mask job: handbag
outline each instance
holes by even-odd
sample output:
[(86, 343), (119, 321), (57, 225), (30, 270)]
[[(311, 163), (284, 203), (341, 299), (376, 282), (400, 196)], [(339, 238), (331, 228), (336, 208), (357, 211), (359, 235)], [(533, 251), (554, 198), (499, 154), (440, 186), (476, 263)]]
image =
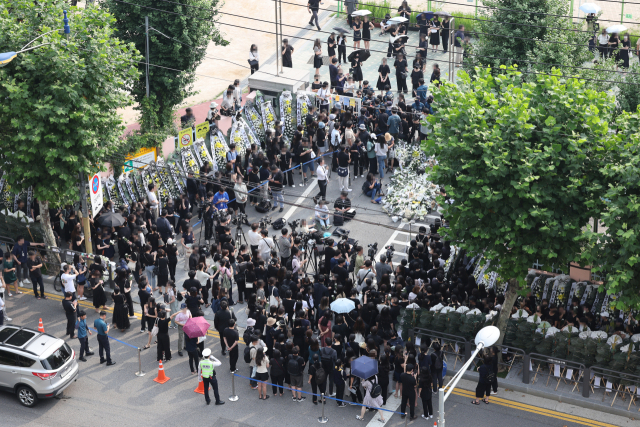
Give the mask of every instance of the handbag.
[(152, 337), (156, 337), (156, 334), (157, 336), (159, 330), (158, 325), (158, 319), (156, 318), (154, 325), (152, 329), (151, 334)]
[(348, 168), (342, 167), (338, 167), (337, 172), (340, 177), (344, 177), (348, 176), (349, 171)]
[(248, 60), (248, 64), (249, 63), (251, 68), (257, 68), (259, 63), (258, 62), (257, 60)]
[(159, 268), (158, 266), (154, 266), (153, 270), (152, 272), (154, 276), (158, 276), (159, 274)]

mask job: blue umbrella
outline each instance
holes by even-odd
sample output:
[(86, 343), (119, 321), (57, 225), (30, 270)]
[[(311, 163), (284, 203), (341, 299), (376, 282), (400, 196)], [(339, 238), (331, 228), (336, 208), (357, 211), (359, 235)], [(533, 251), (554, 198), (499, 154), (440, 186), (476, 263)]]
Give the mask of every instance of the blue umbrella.
[(351, 362), (351, 373), (355, 376), (364, 379), (370, 378), (378, 373), (378, 364), (376, 360), (371, 358), (367, 356), (362, 356)]
[(334, 301), (330, 304), (331, 310), (336, 313), (348, 313), (355, 309), (355, 304), (352, 300), (345, 298), (339, 298)]
[(430, 11), (427, 11), (422, 13), (418, 16), (425, 15), (425, 19), (428, 21), (432, 19), (434, 16), (434, 12)]

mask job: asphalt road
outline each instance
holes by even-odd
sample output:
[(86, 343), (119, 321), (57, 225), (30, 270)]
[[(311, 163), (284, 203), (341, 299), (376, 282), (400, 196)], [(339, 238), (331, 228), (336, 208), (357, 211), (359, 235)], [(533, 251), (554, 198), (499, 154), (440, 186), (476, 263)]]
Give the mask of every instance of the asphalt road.
[[(23, 408), (10, 393), (0, 393), (0, 410), (3, 425), (22, 426), (80, 425), (89, 424), (96, 426), (109, 425), (127, 426), (184, 425), (245, 426), (260, 426), (277, 424), (281, 426), (298, 426), (317, 422), (322, 407), (310, 403), (310, 396), (305, 403), (292, 403), (288, 393), (282, 398), (272, 396), (268, 401), (259, 400), (256, 391), (251, 390), (246, 380), (236, 378), (236, 394), (240, 397), (236, 403), (228, 400), (232, 391), (227, 359), (220, 356), (218, 338), (209, 335), (205, 343), (224, 364), (218, 369), (220, 395), (227, 403), (222, 406), (206, 406), (202, 395), (194, 393), (197, 383), (197, 377), (190, 375), (187, 357), (180, 357), (174, 351), (172, 360), (165, 364), (165, 371), (170, 380), (162, 385), (153, 381), (157, 374), (155, 347), (142, 352), (142, 369), (147, 375), (139, 378), (133, 374), (138, 370), (137, 350), (124, 344), (111, 340), (112, 358), (118, 363), (110, 368), (99, 364), (98, 355), (90, 357), (87, 363), (80, 362), (80, 377), (64, 392), (68, 399), (43, 400), (33, 409)], [(446, 403), (446, 420), (448, 426), (468, 425), (493, 427), (497, 423), (522, 427), (557, 426), (637, 426), (638, 422), (500, 389), (500, 396), (488, 405), (475, 406), (470, 403), (474, 384), (463, 382)], [(37, 328), (39, 317), (43, 319), (46, 332), (62, 337), (66, 322), (58, 296), (51, 294), (49, 300), (37, 300), (24, 288), (25, 294), (9, 299), (10, 314), (14, 324)], [(330, 425), (352, 426), (368, 424), (372, 427), (383, 425), (375, 421), (374, 413), (367, 413), (365, 423), (354, 419), (359, 412), (358, 407), (339, 408), (331, 401), (324, 409)], [(125, 333), (113, 331), (112, 336), (135, 347), (143, 347), (147, 338), (135, 326)], [(397, 414), (387, 415), (387, 426), (401, 426), (406, 422)], [(241, 358), (239, 362), (240, 375), (247, 376), (250, 370)], [(433, 425), (433, 421), (419, 418), (408, 425)], [(177, 330), (170, 330), (172, 348), (177, 349)], [(393, 398), (387, 405), (388, 410), (397, 410), (397, 402)], [(97, 315), (89, 308), (88, 323), (92, 324)], [(92, 348), (97, 352), (97, 342), (95, 335), (89, 338)], [(68, 342), (77, 353), (79, 347), (77, 339)], [(422, 410), (420, 403), (415, 411), (420, 417)], [(310, 386), (305, 385), (304, 391), (310, 392)], [(437, 408), (437, 397), (433, 406)]]

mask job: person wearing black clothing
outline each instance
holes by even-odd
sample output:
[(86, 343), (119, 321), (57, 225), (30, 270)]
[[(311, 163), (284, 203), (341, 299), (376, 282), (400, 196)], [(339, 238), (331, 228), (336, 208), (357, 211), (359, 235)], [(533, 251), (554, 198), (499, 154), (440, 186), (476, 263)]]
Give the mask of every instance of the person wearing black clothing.
[[(424, 368), (421, 365), (420, 370), (418, 388), (420, 391), (420, 395), (423, 407), (423, 419), (432, 418), (434, 413), (433, 409), (432, 398), (432, 376), (427, 364)], [(426, 352), (423, 358), (427, 359)]]
[(284, 39), (282, 42), (283, 44), (281, 48), (282, 60), (282, 66), (285, 67), (292, 68), (292, 54), (294, 50), (294, 48), (288, 44), (288, 39)]
[[(415, 375), (413, 371), (415, 367), (411, 364), (406, 364), (403, 373), (400, 376), (400, 381), (402, 385), (402, 395), (400, 411), (402, 413), (401, 418), (406, 418), (406, 412), (407, 402), (409, 402), (410, 420), (417, 418), (415, 415), (415, 405), (416, 397), (415, 388), (417, 383)], [(405, 363), (406, 363), (407, 357), (405, 357)]]
[(338, 264), (335, 265), (331, 272), (335, 275), (338, 284), (345, 285), (346, 281), (349, 277), (349, 274), (345, 266), (346, 261), (343, 257), (338, 259)]
[(394, 63), (394, 67), (396, 68), (396, 76), (398, 92), (407, 93), (408, 89), (407, 88), (406, 79), (408, 71), (408, 66), (407, 62), (402, 53), (398, 53), (397, 58)]
[(170, 343), (168, 332), (170, 319), (166, 317), (166, 312), (162, 309), (158, 314), (158, 322), (157, 320), (158, 332), (156, 337), (157, 343), (157, 361), (163, 361), (163, 356), (165, 361), (171, 360), (171, 356)]
[(497, 395), (498, 390), (498, 386), (497, 377), (498, 370), (499, 350), (497, 346), (493, 346), (491, 349), (491, 368), (493, 373), (494, 373), (493, 377), (490, 382), (493, 390), (493, 395)]
[(434, 393), (438, 391), (438, 389), (443, 387), (443, 375), (442, 375), (444, 360), (444, 355), (442, 351), (439, 343), (435, 342), (433, 345), (434, 352), (431, 355), (431, 367), (432, 377), (433, 391)]
[(387, 355), (383, 353), (380, 356), (378, 362), (378, 375), (379, 383), (381, 387), (382, 391), (383, 402), (383, 406), (386, 405), (388, 396), (389, 396), (388, 390), (389, 382), (390, 364)]
[[(350, 148), (350, 152), (351, 158), (353, 164), (354, 170), (353, 174), (355, 180), (359, 174), (362, 178), (364, 175), (364, 162), (362, 158), (363, 143), (357, 136), (353, 144)], [(365, 132), (366, 127), (364, 124), (360, 124), (360, 129)]]
[(276, 396), (279, 391), (280, 396), (283, 396), (284, 387), (285, 371), (284, 367), (285, 359), (281, 356), (281, 352), (274, 348), (272, 357), (270, 360), (270, 375), (272, 386), (273, 395)]
[(443, 53), (447, 53), (449, 46), (449, 39), (450, 23), (450, 19), (448, 16), (444, 16), (442, 24), (441, 22), (441, 36), (443, 48)]
[(475, 405), (479, 405), (480, 399), (482, 399), (484, 403), (489, 404), (489, 397), (491, 393), (491, 384), (495, 375), (495, 374), (491, 367), (491, 357), (487, 355), (483, 360), (483, 364), (478, 368), (478, 372), (479, 376), (477, 385), (476, 390), (476, 399), (470, 402)]
[(338, 70), (337, 66), (338, 62), (338, 59), (334, 57), (331, 61), (331, 64), (329, 65), (330, 79), (331, 87), (334, 88), (337, 86), (338, 74)]
[(387, 59), (383, 57), (381, 64), (378, 69), (379, 76), (377, 81), (376, 88), (381, 91), (382, 94), (384, 94), (385, 86), (390, 85), (389, 76), (390, 72), (390, 68), (387, 64)]
[(463, 42), (465, 38), (464, 29), (464, 25), (459, 25), (459, 29), (457, 30), (455, 34), (453, 43), (455, 48), (456, 54), (455, 61), (456, 67), (461, 67), (462, 65), (464, 49), (462, 46), (462, 42)]
[[(37, 299), (47, 299), (44, 293), (43, 276), (42, 278), (41, 268), (43, 263), (41, 258), (33, 251), (29, 251), (28, 258), (26, 262), (29, 273), (30, 280), (32, 283), (34, 295)], [(40, 290), (40, 296), (38, 293), (38, 283)]]
[(354, 215), (347, 212), (351, 209), (351, 200), (347, 197), (348, 193), (343, 191), (338, 199), (334, 203), (334, 225), (337, 219), (338, 223), (348, 220), (352, 219)]
[[(139, 287), (138, 294), (139, 299), (141, 308), (147, 304), (149, 299), (151, 296), (146, 290), (147, 282), (146, 277), (141, 277), (138, 286)], [(141, 319), (141, 333), (145, 331), (147, 323), (147, 320), (143, 309)]]
[(423, 78), (424, 78), (424, 74), (421, 69), (419, 63), (414, 63), (414, 65), (413, 69), (411, 73), (412, 88), (413, 96), (416, 96), (417, 92), (417, 89), (420, 85), (419, 80)]
[(62, 302), (63, 309), (64, 309), (67, 320), (66, 335), (67, 333), (71, 339), (75, 338), (75, 325), (77, 318), (77, 314), (76, 310), (77, 306), (77, 300), (74, 300), (73, 294), (70, 292), (65, 292), (65, 298)]
[(321, 27), (319, 26), (318, 17), (319, 6), (320, 0), (309, 0), (308, 3), (307, 7), (308, 11), (312, 14), (312, 16), (309, 22), (309, 25), (314, 25), (314, 20), (318, 31), (320, 31)]
[(226, 355), (226, 347), (224, 339), (224, 331), (230, 324), (230, 320), (237, 321), (235, 314), (229, 309), (227, 301), (223, 300), (220, 304), (220, 309), (215, 313), (214, 322), (214, 326), (218, 332), (220, 337), (221, 349), (222, 355)]
[(298, 147), (296, 153), (299, 157), (299, 161), (301, 165), (303, 181), (300, 186), (306, 185), (307, 181), (307, 172), (309, 172), (309, 178), (310, 180), (313, 170), (312, 163), (308, 163), (311, 161), (311, 155), (312, 149), (310, 143), (309, 138), (305, 136), (302, 140), (302, 144)]
[(236, 328), (235, 320), (230, 318), (228, 326), (223, 332), (223, 339), (225, 343), (225, 346), (228, 350), (229, 354), (229, 361), (230, 371), (233, 375), (233, 373), (238, 372), (236, 366), (239, 354), (238, 343), (239, 345), (239, 334)]
[(388, 132), (388, 126), (387, 124), (389, 115), (387, 114), (385, 109), (381, 106), (380, 109), (380, 113), (378, 116), (377, 122), (378, 128), (380, 132), (376, 132), (379, 134), (383, 134), (387, 132)]

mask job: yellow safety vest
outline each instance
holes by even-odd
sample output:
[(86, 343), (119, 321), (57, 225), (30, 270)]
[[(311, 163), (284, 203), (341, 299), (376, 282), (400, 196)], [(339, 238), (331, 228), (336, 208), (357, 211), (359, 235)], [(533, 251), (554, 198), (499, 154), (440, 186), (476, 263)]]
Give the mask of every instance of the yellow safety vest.
[(213, 363), (209, 360), (205, 359), (200, 362), (200, 366), (201, 374), (203, 378), (209, 378), (213, 375), (214, 369)]

